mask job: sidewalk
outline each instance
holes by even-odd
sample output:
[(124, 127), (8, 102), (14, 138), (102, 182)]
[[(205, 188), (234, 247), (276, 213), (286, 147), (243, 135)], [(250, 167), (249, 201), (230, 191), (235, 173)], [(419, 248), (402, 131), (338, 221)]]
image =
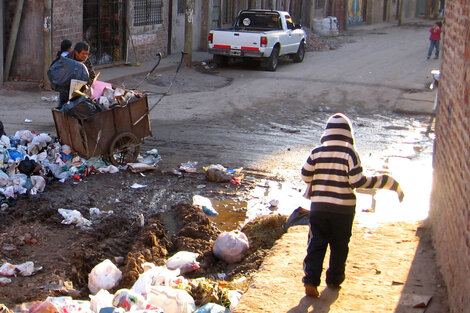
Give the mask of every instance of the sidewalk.
[[(99, 80), (112, 83), (118, 83), (125, 78), (136, 76), (140, 76), (143, 78), (148, 74), (157, 63), (157, 56), (152, 60), (143, 62), (139, 65), (121, 65), (103, 68), (95, 68), (95, 72), (100, 72)], [(181, 59), (181, 53), (174, 53), (162, 58), (159, 64), (153, 73), (169, 70), (177, 67)], [(206, 52), (200, 51), (196, 51), (192, 53), (192, 64), (212, 59), (212, 55)]]

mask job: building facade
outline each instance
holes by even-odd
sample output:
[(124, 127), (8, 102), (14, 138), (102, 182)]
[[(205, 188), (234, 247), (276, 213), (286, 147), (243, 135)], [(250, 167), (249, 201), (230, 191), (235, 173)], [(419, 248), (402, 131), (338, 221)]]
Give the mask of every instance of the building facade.
[(430, 216), (433, 232), (433, 240), (438, 262), (448, 289), (449, 301), (451, 312), (468, 312), (470, 305), (470, 297), (468, 293), (470, 289), (470, 281), (467, 276), (470, 271), (470, 97), (470, 1), (465, 0), (446, 1), (445, 10), (444, 40), (442, 53), (441, 76), (439, 84), (439, 103), (436, 116), (434, 154), (433, 165), (434, 169)]

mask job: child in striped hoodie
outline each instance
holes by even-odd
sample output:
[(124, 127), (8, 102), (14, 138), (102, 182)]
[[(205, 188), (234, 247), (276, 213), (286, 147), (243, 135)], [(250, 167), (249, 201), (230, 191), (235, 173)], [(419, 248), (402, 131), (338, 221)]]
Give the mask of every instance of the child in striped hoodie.
[(397, 181), (388, 175), (371, 176), (371, 177), (364, 176), (358, 153), (355, 149), (352, 128), (349, 119), (341, 113), (336, 113), (329, 118), (324, 132), (321, 138), (322, 145), (315, 148), (311, 153), (301, 171), (302, 179), (309, 185), (305, 196), (311, 200), (309, 242), (308, 240), (307, 256), (304, 260), (304, 281), (306, 296), (319, 297), (317, 287), (320, 283), (322, 268), (327, 246), (330, 245), (330, 256), (329, 267), (326, 273), (326, 283), (329, 288), (338, 289), (345, 278), (345, 265), (348, 253), (348, 247), (355, 213), (356, 199), (354, 188), (387, 189), (397, 192), (400, 202), (403, 200), (404, 195)]

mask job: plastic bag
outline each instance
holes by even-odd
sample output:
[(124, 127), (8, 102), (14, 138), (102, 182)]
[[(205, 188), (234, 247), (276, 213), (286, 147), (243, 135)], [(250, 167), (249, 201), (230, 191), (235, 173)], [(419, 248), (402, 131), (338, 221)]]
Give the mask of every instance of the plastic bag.
[(166, 265), (168, 269), (173, 270), (179, 269), (182, 274), (199, 268), (199, 264), (196, 260), (199, 255), (200, 254), (196, 253), (185, 251), (179, 251), (174, 255), (167, 260)]
[(212, 303), (207, 303), (201, 307), (196, 311), (193, 313), (230, 313), (230, 310), (218, 304)]
[(213, 252), (216, 257), (228, 263), (236, 263), (242, 260), (245, 256), (249, 248), (249, 244), (248, 239), (245, 234), (239, 231), (234, 231), (230, 232), (224, 232), (219, 235), (214, 244), (213, 248)]
[(56, 91), (60, 91), (60, 87), (69, 86), (71, 79), (76, 79), (84, 81), (88, 81), (89, 76), (88, 71), (85, 65), (81, 62), (79, 62), (67, 57), (60, 57), (60, 59), (53, 63), (49, 68), (47, 72), (47, 75), (51, 83), (52, 89)]
[(61, 224), (67, 224), (65, 225), (73, 224), (77, 225), (79, 227), (87, 227), (92, 225), (92, 224), (88, 219), (84, 218), (78, 210), (58, 209), (59, 214), (61, 214), (64, 219)]
[(9, 176), (1, 170), (0, 171), (0, 186), (4, 187), (5, 186), (9, 183)]
[(204, 213), (210, 216), (214, 216), (219, 214), (213, 207), (211, 202), (210, 199), (199, 195), (194, 195), (193, 198), (193, 205), (201, 207)]
[(124, 310), (129, 311), (142, 310), (146, 308), (146, 303), (144, 298), (139, 294), (131, 290), (127, 289), (120, 289), (115, 293), (111, 304), (115, 307), (123, 308)]
[(104, 289), (100, 289), (96, 294), (97, 295), (90, 295), (90, 302), (91, 310), (96, 313), (100, 312), (101, 309), (106, 307), (110, 307), (112, 306), (113, 298), (114, 296)]
[(165, 313), (192, 313), (196, 310), (196, 306), (194, 300), (187, 291), (180, 289), (174, 289), (170, 287), (166, 286), (155, 286), (150, 288), (147, 298), (148, 303), (162, 308)]
[(144, 273), (140, 274), (139, 277), (132, 287), (132, 290), (144, 296), (147, 296), (148, 291), (151, 286), (170, 286), (173, 281), (177, 280), (177, 278), (180, 273), (179, 269), (175, 270), (171, 270), (163, 266), (158, 266), (158, 267), (151, 263), (145, 263), (141, 265), (144, 269)]
[(96, 104), (89, 98), (85, 96), (78, 96), (80, 97), (75, 97), (71, 99), (66, 103), (62, 106), (61, 111), (65, 114), (74, 117), (78, 119), (85, 119), (103, 110), (101, 107)]
[(95, 294), (101, 289), (108, 290), (114, 288), (118, 283), (122, 277), (122, 273), (109, 259), (105, 259), (105, 260), (95, 266), (90, 273), (88, 277), (88, 287), (91, 293)]

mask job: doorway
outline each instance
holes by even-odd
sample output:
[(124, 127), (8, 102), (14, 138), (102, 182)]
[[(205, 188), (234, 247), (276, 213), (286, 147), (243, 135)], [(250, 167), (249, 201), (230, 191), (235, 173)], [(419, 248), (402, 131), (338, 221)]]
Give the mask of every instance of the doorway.
[(90, 53), (89, 58), (94, 65), (111, 64), (125, 60), (125, 52), (127, 47), (126, 42), (126, 23), (125, 16), (126, 8), (123, 0), (84, 0), (83, 5), (83, 27), (84, 39), (90, 46)]

